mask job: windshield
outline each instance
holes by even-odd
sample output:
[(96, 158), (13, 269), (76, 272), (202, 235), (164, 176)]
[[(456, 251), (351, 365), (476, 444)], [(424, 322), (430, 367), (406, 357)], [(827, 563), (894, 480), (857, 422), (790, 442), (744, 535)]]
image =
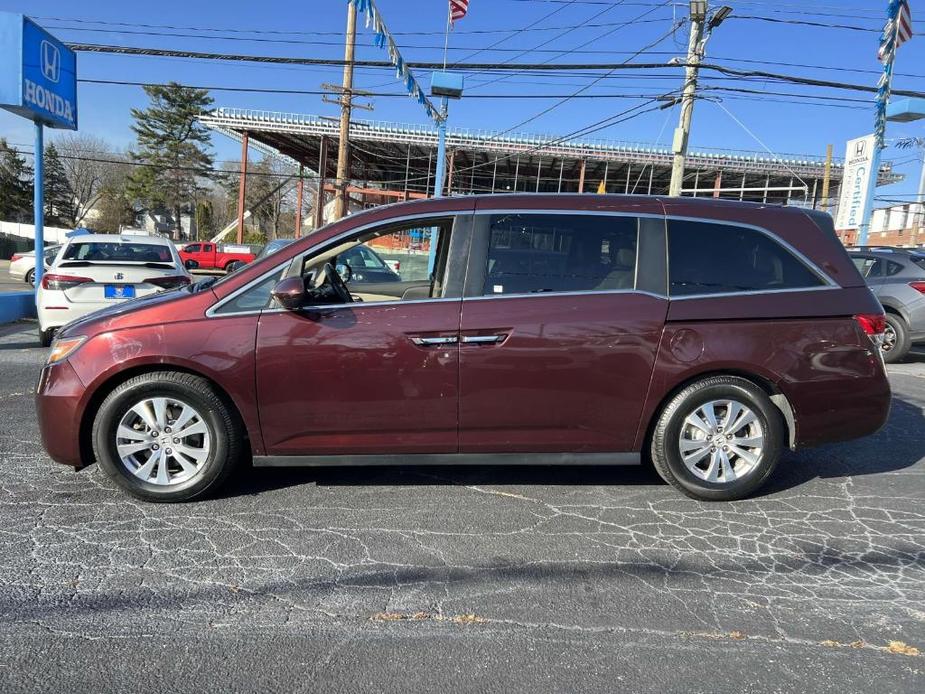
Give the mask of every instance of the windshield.
[(68, 246), (61, 260), (72, 260), (106, 262), (148, 262), (173, 263), (173, 258), (167, 246), (142, 243), (96, 242), (79, 242)]

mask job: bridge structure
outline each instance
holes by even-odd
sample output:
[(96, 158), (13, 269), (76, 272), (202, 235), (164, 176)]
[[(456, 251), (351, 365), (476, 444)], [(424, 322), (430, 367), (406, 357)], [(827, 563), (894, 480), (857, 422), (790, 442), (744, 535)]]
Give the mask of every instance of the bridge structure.
[[(668, 195), (672, 158), (669, 147), (600, 139), (581, 139), (559, 134), (523, 134), (467, 129), (450, 129), (447, 134), (447, 173), (444, 195), (523, 192), (599, 192), (653, 195)], [(688, 155), (682, 194), (831, 209), (837, 201), (844, 164), (838, 158), (831, 163), (829, 199), (822, 199), (825, 157), (810, 155), (788, 155), (715, 149), (705, 150), (692, 149)], [(354, 119), (350, 129), (350, 181), (346, 191), (355, 206), (371, 206), (393, 201), (433, 196), (437, 133), (431, 126)], [(268, 154), (286, 157), (307, 171), (306, 179), (314, 194), (315, 226), (321, 226), (325, 204), (335, 193), (334, 183), (338, 140), (338, 119), (328, 117), (236, 108), (220, 108), (200, 117), (202, 123), (219, 133)], [(901, 180), (889, 161), (882, 163), (877, 181), (880, 185)]]

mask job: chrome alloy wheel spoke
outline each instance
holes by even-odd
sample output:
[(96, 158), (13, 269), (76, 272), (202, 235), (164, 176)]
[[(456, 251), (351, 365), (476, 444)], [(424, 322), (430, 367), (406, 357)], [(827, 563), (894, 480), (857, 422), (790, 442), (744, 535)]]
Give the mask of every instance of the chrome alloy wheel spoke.
[(765, 442), (764, 432), (758, 416), (746, 404), (731, 399), (709, 401), (697, 407), (684, 418), (678, 442), (678, 451), (686, 469), (699, 479), (714, 484), (729, 484), (750, 474), (760, 463)]
[(199, 411), (189, 404), (172, 397), (152, 397), (137, 402), (125, 413), (116, 430), (115, 437), (116, 452), (123, 466), (135, 477), (147, 483), (162, 486), (169, 486), (187, 482), (201, 472), (211, 453), (211, 438), (208, 426)]

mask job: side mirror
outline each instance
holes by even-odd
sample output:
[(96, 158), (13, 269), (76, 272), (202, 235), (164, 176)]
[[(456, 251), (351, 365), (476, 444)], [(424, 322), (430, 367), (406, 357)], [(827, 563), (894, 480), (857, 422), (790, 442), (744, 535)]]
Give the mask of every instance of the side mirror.
[(188, 270), (197, 269), (199, 268), (199, 264), (196, 260), (188, 259), (184, 261), (184, 265)]
[(282, 280), (275, 285), (271, 293), (274, 299), (287, 310), (296, 310), (305, 304), (307, 297), (307, 292), (305, 286), (305, 280), (301, 277), (289, 277)]
[(351, 266), (345, 263), (340, 263), (336, 266), (335, 270), (345, 283), (350, 282), (353, 276), (353, 272)]

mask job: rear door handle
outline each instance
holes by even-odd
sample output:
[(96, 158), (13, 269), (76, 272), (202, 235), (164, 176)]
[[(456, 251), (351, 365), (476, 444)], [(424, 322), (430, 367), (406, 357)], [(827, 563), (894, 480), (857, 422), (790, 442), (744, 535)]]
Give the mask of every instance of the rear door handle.
[(411, 340), (415, 345), (422, 346), (431, 346), (440, 345), (455, 344), (459, 341), (457, 336), (443, 336), (439, 337), (412, 337)]
[(462, 337), (462, 342), (465, 344), (495, 344), (504, 340), (506, 336), (502, 334), (498, 334), (496, 335), (471, 335)]

